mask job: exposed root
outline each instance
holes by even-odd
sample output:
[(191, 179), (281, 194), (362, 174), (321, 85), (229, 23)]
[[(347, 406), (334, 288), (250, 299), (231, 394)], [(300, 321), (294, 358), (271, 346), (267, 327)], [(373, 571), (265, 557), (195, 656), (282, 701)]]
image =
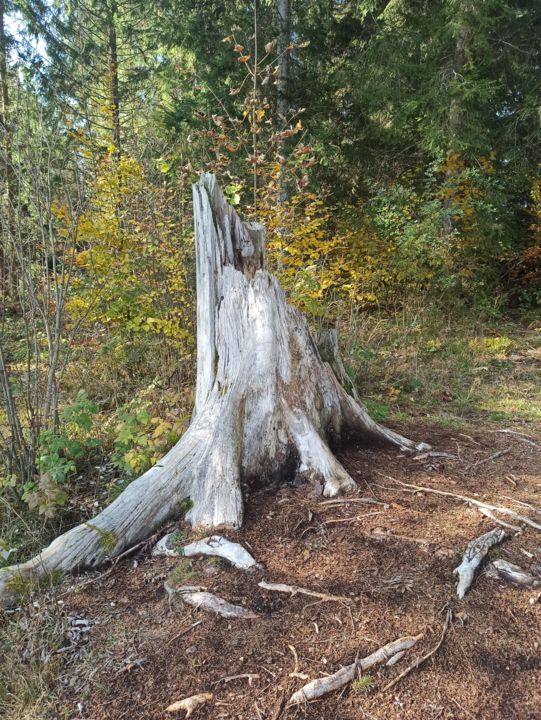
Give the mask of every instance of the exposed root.
[(175, 533), (171, 533), (162, 537), (153, 548), (152, 555), (157, 556), (184, 556), (188, 557), (202, 555), (219, 557), (228, 561), (235, 567), (243, 570), (254, 569), (258, 566), (255, 560), (247, 550), (240, 544), (234, 543), (219, 535), (204, 538), (184, 546), (175, 545)]
[(287, 593), (293, 596), (297, 594), (301, 594), (317, 598), (323, 601), (329, 601), (352, 602), (352, 599), (344, 596), (340, 596), (314, 591), (297, 586), (278, 583), (270, 583), (263, 580), (258, 583), (259, 587), (266, 590), (284, 593)]
[(292, 695), (289, 701), (289, 705), (296, 705), (316, 699), (328, 693), (339, 689), (354, 680), (359, 671), (365, 672), (376, 664), (384, 663), (401, 652), (413, 647), (424, 635), (404, 637), (389, 643), (365, 658), (359, 659), (349, 665), (342, 668), (335, 673), (326, 677), (313, 680)]
[(494, 529), (471, 541), (468, 545), (460, 565), (454, 570), (454, 574), (458, 575), (459, 579), (457, 587), (457, 595), (461, 600), (465, 595), (473, 581), (477, 569), (487, 554), (491, 547), (502, 542), (506, 536), (505, 532), (500, 528), (494, 528)]

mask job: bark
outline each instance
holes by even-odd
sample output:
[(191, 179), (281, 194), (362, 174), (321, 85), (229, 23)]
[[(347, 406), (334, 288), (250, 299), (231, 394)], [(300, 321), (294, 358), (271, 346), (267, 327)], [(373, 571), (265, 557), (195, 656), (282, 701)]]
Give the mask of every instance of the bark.
[(413, 442), (371, 420), (365, 408), (344, 392), (328, 364), (322, 360), (306, 321), (300, 312), (288, 304), (276, 279), (265, 268), (264, 228), (256, 224), (244, 223), (227, 203), (213, 176), (206, 174), (194, 187), (194, 205), (197, 276), (197, 383), (195, 407), (191, 425), (179, 441), (160, 462), (128, 486), (119, 497), (92, 520), (68, 531), (29, 562), (0, 571), (0, 596), (9, 601), (20, 581), (32, 581), (54, 570), (95, 567), (151, 534), (158, 525), (179, 514), (179, 502), (189, 497), (191, 507), (186, 516), (193, 526), (239, 526), (243, 518), (243, 488), (307, 478), (328, 497), (356, 488), (354, 482), (331, 450), (346, 441), (386, 442), (407, 451), (417, 448)]
[[(291, 0), (277, 0), (277, 14), (279, 34), (277, 47), (278, 55), (277, 109), (280, 131), (286, 128), (290, 118), (289, 86), (290, 72), (290, 52), (289, 47), (291, 43)], [(279, 153), (282, 157), (279, 182), (279, 201), (282, 206), (288, 197), (285, 167), (286, 147), (284, 138), (279, 142)]]
[(0, 126), (2, 153), (3, 186), (2, 191), (5, 198), (5, 220), (7, 227), (3, 228), (2, 234), (4, 238), (0, 246), (0, 279), (3, 302), (5, 303), (13, 282), (9, 248), (7, 238), (13, 235), (13, 215), (15, 204), (15, 181), (12, 164), (12, 140), (10, 124), (10, 101), (8, 77), (8, 38), (5, 26), (6, 5), (5, 0), (0, 0)]

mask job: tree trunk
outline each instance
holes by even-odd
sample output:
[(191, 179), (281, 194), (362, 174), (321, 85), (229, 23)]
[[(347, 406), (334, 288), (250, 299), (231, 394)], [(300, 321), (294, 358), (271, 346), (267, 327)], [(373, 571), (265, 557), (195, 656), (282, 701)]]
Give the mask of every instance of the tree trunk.
[(119, 160), (121, 156), (120, 104), (119, 78), (118, 55), (116, 26), (117, 18), (117, 4), (114, 0), (110, 7), (108, 35), (109, 66), (112, 120), (113, 124), (112, 133), (113, 144), (115, 149), (115, 159)]
[(179, 514), (179, 502), (189, 497), (191, 506), (187, 516), (193, 526), (239, 526), (243, 518), (243, 489), (306, 478), (328, 497), (356, 488), (355, 483), (331, 451), (350, 439), (386, 442), (406, 450), (416, 448), (413, 442), (376, 424), (365, 409), (343, 390), (328, 364), (322, 360), (306, 321), (299, 311), (288, 304), (276, 279), (265, 268), (264, 230), (260, 225), (242, 222), (222, 194), (213, 175), (206, 175), (193, 187), (197, 274), (197, 383), (195, 407), (191, 425), (179, 441), (160, 462), (128, 486), (120, 496), (91, 522), (84, 523), (59, 537), (34, 560), (0, 571), (0, 594), (7, 601), (13, 598), (13, 589), (20, 587), (19, 576), (28, 581), (54, 570), (68, 571), (78, 567), (95, 567), (151, 534), (158, 525)]
[[(277, 13), (279, 34), (278, 39), (278, 66), (279, 70), (277, 88), (277, 112), (280, 131), (287, 127), (290, 118), (289, 89), (290, 63), (291, 25), (291, 0), (277, 0)], [(279, 184), (279, 202), (283, 205), (287, 199), (287, 187), (284, 161), (281, 161)], [(285, 140), (281, 138), (279, 147), (280, 155), (285, 159), (286, 153)]]

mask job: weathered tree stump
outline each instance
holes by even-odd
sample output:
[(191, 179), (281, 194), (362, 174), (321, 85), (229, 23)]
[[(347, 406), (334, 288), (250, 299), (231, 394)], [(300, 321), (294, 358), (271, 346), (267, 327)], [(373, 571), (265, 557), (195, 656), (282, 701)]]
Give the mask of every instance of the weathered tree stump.
[(352, 440), (389, 443), (405, 450), (416, 449), (413, 442), (371, 420), (365, 408), (343, 390), (329, 364), (322, 359), (304, 316), (288, 303), (275, 277), (265, 268), (265, 233), (261, 225), (242, 222), (233, 208), (228, 205), (213, 175), (205, 174), (193, 188), (197, 271), (197, 382), (195, 407), (191, 425), (176, 445), (157, 464), (136, 480), (112, 503), (89, 522), (81, 524), (56, 539), (33, 560), (0, 571), (0, 595), (6, 603), (12, 601), (21, 581), (33, 581), (52, 571), (95, 567), (150, 535), (159, 524), (179, 514), (181, 501), (189, 497), (191, 506), (187, 516), (194, 526), (239, 526), (243, 518), (243, 488), (306, 478), (329, 497), (355, 488), (355, 483), (331, 451)]

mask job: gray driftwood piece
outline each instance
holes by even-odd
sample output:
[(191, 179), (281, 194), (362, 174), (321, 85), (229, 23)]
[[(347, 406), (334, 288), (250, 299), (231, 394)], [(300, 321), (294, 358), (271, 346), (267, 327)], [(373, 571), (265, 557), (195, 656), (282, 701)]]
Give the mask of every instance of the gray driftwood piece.
[(185, 556), (189, 557), (201, 555), (219, 557), (228, 561), (238, 569), (248, 570), (257, 567), (257, 563), (250, 553), (241, 545), (230, 541), (220, 535), (214, 535), (183, 546), (174, 545), (174, 539), (175, 533), (169, 533), (161, 538), (153, 548), (152, 555), (157, 556)]
[(494, 529), (476, 538), (469, 543), (463, 557), (461, 564), (454, 570), (454, 574), (458, 575), (459, 579), (457, 587), (457, 596), (462, 599), (472, 584), (476, 571), (485, 557), (491, 547), (502, 542), (506, 536), (505, 531), (499, 527)]
[(489, 564), (486, 571), (486, 575), (491, 578), (507, 582), (519, 587), (531, 589), (541, 587), (541, 577), (524, 570), (519, 566), (502, 559), (498, 559)]

